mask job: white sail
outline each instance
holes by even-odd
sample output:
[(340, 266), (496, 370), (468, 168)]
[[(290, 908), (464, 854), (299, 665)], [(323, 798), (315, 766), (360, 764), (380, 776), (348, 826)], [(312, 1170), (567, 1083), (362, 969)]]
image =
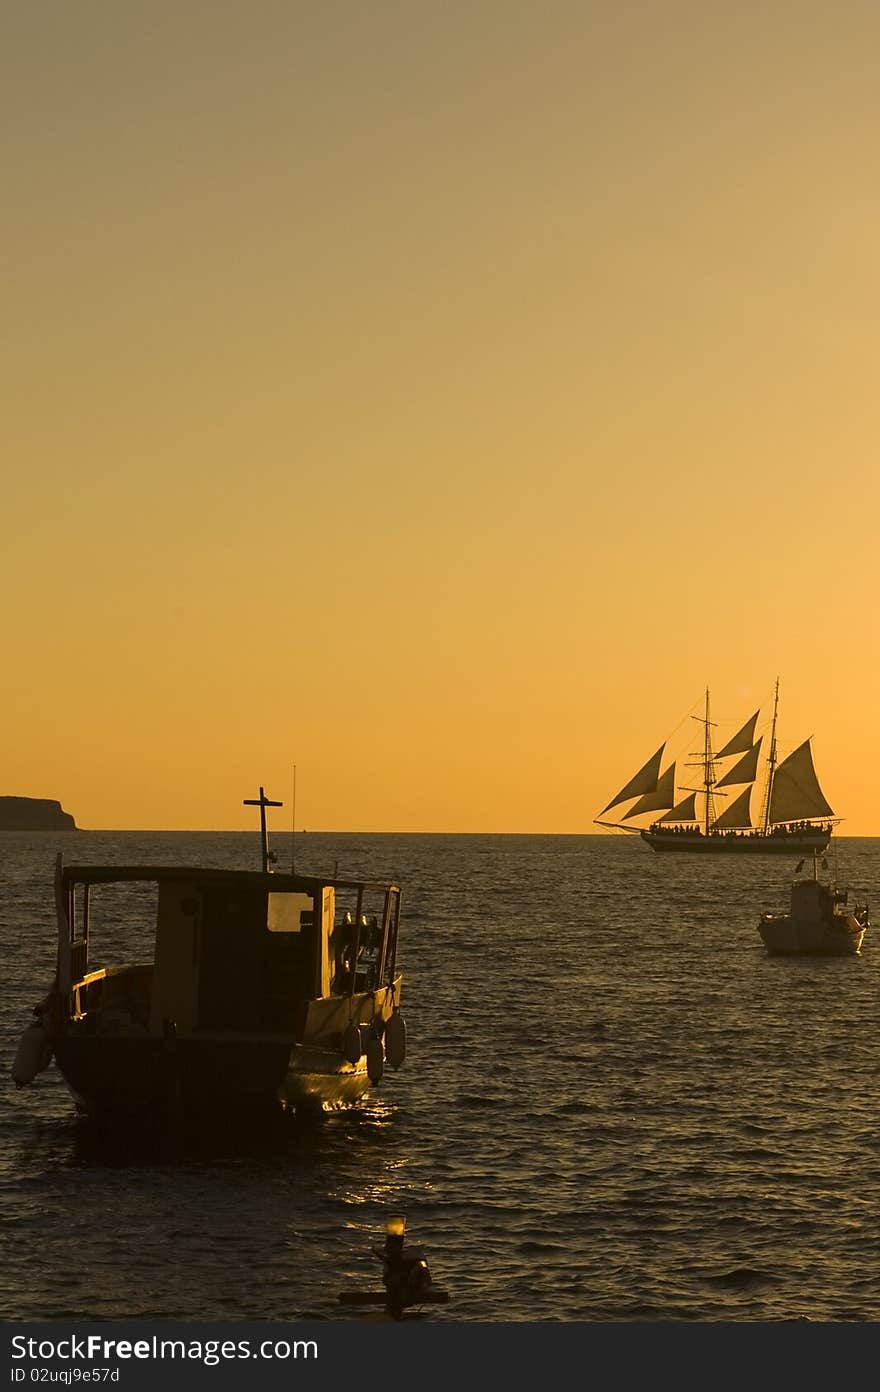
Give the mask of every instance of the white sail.
[(688, 823), (696, 821), (696, 794), (692, 793), (674, 807), (664, 816), (658, 819), (660, 823)]
[(750, 816), (750, 799), (753, 785), (749, 785), (712, 824), (712, 830), (752, 827)]
[(723, 758), (748, 751), (752, 747), (754, 739), (754, 733), (760, 710), (760, 708), (714, 757)]
[(672, 764), (659, 779), (654, 789), (643, 796), (629, 812), (625, 814), (624, 821), (650, 811), (670, 808), (675, 799), (675, 764)]
[(821, 791), (813, 763), (809, 738), (777, 766), (773, 780), (769, 809), (769, 822), (774, 823), (833, 817), (834, 813)]
[[(657, 788), (660, 764), (665, 747), (665, 741), (656, 752), (634, 776), (630, 781), (606, 806), (598, 816), (603, 816), (609, 809), (630, 798), (653, 792)], [(670, 806), (668, 802), (663, 806)]]
[(722, 787), (748, 782), (752, 782), (756, 779), (760, 747), (763, 740), (759, 739), (748, 751), (718, 782), (715, 786)]

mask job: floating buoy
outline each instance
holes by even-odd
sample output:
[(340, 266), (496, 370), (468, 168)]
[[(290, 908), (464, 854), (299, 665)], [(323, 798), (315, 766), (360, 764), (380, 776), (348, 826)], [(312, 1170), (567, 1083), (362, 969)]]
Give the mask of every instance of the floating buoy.
[(371, 1082), (377, 1084), (381, 1080), (384, 1070), (384, 1053), (382, 1041), (373, 1033), (366, 1044), (367, 1073)]
[(406, 1312), (409, 1307), (433, 1303), (446, 1304), (449, 1300), (448, 1292), (433, 1285), (428, 1262), (421, 1248), (414, 1248), (404, 1251), (406, 1221), (403, 1215), (389, 1218), (386, 1224), (386, 1238), (384, 1254), (378, 1249), (376, 1254), (383, 1260), (383, 1291), (344, 1291), (339, 1293), (339, 1301), (346, 1304), (384, 1306), (384, 1313), (365, 1315), (366, 1319), (400, 1320), (411, 1318)]
[(386, 1059), (396, 1071), (403, 1063), (406, 1055), (406, 1027), (404, 1018), (398, 1009), (396, 1008), (385, 1024), (384, 1041)]
[(12, 1067), (12, 1077), (18, 1088), (28, 1085), (37, 1074), (48, 1066), (52, 1059), (53, 1049), (51, 1037), (42, 1023), (35, 1021), (26, 1028), (21, 1038)]
[(350, 1024), (343, 1035), (343, 1054), (347, 1061), (354, 1065), (358, 1063), (364, 1051), (363, 1048), (360, 1027), (356, 1024)]

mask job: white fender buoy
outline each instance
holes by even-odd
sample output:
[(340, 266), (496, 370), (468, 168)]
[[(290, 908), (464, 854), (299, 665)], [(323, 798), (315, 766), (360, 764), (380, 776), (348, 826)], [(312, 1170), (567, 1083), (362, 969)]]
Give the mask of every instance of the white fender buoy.
[(347, 1061), (353, 1065), (357, 1064), (363, 1053), (360, 1027), (352, 1022), (347, 1028), (343, 1037), (343, 1054)]
[(53, 1048), (51, 1037), (42, 1023), (35, 1021), (24, 1030), (12, 1066), (12, 1077), (17, 1087), (22, 1087), (32, 1082), (37, 1073), (46, 1068), (52, 1060)]
[(373, 1033), (367, 1042), (366, 1049), (367, 1070), (370, 1081), (377, 1085), (384, 1074), (384, 1053), (382, 1041)]
[(404, 1018), (397, 1008), (386, 1021), (384, 1036), (386, 1059), (396, 1071), (403, 1063), (406, 1056), (406, 1027)]

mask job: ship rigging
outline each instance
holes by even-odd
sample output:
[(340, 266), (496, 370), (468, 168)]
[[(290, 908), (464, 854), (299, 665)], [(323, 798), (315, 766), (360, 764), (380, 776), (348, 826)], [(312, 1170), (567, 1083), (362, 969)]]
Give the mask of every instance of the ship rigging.
[[(762, 788), (758, 777), (764, 736), (755, 739), (760, 707), (717, 752), (713, 746), (713, 731), (717, 727), (710, 714), (710, 695), (707, 687), (703, 715), (690, 717), (703, 726), (702, 746), (685, 765), (684, 784), (678, 785), (675, 761), (662, 770), (666, 741), (594, 819), (597, 825), (638, 833), (654, 851), (744, 852), (771, 853), (823, 850), (827, 845), (837, 819), (818, 782), (809, 738), (779, 761), (777, 743), (779, 681), (775, 685)], [(624, 814), (608, 821), (605, 816), (628, 803), (632, 804)], [(756, 789), (761, 792), (760, 809), (753, 818), (752, 802)], [(645, 816), (659, 812), (663, 814), (645, 825)], [(726, 790), (740, 788), (735, 797)]]

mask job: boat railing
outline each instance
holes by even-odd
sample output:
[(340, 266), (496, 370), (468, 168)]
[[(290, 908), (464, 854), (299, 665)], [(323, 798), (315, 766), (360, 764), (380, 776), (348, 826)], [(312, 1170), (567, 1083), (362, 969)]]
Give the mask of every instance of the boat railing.
[(150, 962), (126, 966), (101, 968), (74, 982), (71, 993), (71, 1016), (76, 1017), (98, 1011), (103, 1015), (112, 1010), (142, 1030), (148, 1030), (150, 1022), (150, 1006), (154, 967)]
[(72, 983), (81, 980), (86, 974), (88, 966), (88, 939), (80, 938), (72, 941), (70, 945), (70, 972)]

